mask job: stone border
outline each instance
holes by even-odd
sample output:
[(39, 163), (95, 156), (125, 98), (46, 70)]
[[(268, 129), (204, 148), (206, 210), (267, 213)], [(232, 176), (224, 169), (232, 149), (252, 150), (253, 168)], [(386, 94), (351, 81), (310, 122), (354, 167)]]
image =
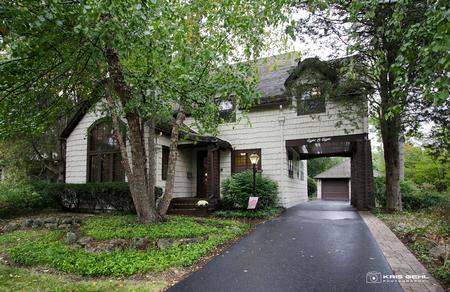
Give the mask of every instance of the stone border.
[(401, 287), (403, 288), (405, 292), (446, 292), (437, 281), (415, 257), (408, 249), (384, 223), (370, 212), (368, 211), (359, 211), (360, 215), (368, 227), (374, 237), (392, 269), (395, 275), (426, 275), (429, 279), (421, 283), (400, 282)]

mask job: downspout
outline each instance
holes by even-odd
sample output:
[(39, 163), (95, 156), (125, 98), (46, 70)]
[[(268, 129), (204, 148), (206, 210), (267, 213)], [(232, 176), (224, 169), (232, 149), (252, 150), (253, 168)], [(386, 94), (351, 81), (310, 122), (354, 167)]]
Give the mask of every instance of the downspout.
[[(281, 104), (280, 107), (278, 121), (280, 129), (279, 134), (280, 132), (280, 179), (279, 179), (281, 186), (282, 191), (283, 189), (283, 180), (285, 160), (284, 149), (285, 148), (284, 141), (284, 131), (285, 117), (283, 113), (283, 107)], [(284, 207), (284, 201), (283, 192), (280, 193), (282, 194), (281, 201), (281, 202)]]

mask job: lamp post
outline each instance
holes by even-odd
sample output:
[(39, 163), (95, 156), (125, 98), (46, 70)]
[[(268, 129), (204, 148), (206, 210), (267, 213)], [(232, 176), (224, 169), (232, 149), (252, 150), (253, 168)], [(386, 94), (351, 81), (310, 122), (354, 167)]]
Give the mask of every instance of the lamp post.
[(256, 197), (257, 197), (256, 190), (256, 165), (257, 165), (259, 160), (259, 156), (255, 153), (252, 153), (249, 157), (253, 167), (253, 196)]

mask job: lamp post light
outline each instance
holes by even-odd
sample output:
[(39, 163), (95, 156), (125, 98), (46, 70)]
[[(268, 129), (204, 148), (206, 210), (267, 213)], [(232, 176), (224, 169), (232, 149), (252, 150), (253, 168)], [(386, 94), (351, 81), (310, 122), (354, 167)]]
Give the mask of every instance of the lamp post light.
[(256, 190), (256, 165), (257, 165), (259, 160), (259, 156), (255, 153), (252, 153), (249, 157), (253, 167), (253, 196), (256, 197), (257, 197)]

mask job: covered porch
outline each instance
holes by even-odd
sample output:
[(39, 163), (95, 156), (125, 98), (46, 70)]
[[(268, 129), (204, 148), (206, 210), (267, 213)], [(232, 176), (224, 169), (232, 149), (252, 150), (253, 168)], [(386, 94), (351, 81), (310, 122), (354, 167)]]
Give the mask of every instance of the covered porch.
[[(190, 161), (186, 165), (186, 170), (185, 174), (190, 183), (191, 192), (182, 194), (182, 196), (174, 197), (171, 201), (169, 209), (169, 214), (198, 215), (204, 215), (216, 209), (218, 205), (220, 197), (220, 151), (228, 151), (232, 149), (231, 144), (216, 137), (196, 135), (197, 134), (190, 134), (189, 139), (179, 143), (178, 147), (180, 152)], [(199, 200), (204, 200), (208, 202), (208, 207), (198, 207), (197, 204)]]

